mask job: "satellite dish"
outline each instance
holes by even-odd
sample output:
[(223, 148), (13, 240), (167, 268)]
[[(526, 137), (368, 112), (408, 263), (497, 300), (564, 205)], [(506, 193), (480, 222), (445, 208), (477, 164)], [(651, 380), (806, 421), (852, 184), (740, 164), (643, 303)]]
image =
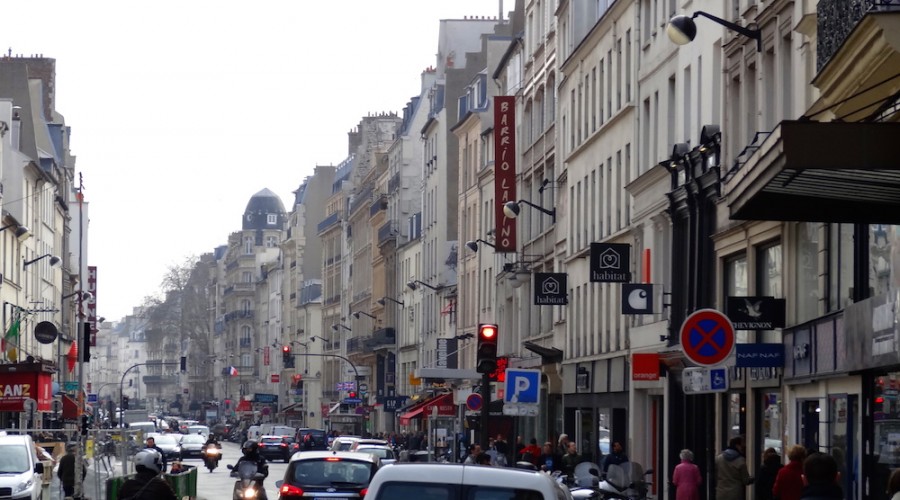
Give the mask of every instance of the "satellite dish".
[(35, 326), (34, 333), (36, 339), (43, 344), (49, 344), (55, 341), (59, 333), (57, 328), (51, 321), (41, 321)]

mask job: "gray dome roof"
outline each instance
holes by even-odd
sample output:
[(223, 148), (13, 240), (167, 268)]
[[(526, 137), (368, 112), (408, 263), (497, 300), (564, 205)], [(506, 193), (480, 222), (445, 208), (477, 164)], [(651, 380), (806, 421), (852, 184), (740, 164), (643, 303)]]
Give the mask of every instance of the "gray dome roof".
[(277, 195), (267, 188), (266, 188), (251, 196), (244, 213), (242, 230), (265, 229), (282, 229), (285, 216), (285, 211), (283, 203)]

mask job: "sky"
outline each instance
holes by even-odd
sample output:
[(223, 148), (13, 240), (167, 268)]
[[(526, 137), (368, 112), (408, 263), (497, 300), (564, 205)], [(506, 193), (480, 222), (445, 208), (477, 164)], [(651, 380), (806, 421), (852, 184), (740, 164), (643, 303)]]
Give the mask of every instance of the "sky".
[[(150, 296), (159, 294), (166, 270), (227, 242), (228, 234), (241, 229), (242, 214), (250, 197), (265, 187), (278, 194), (289, 212), (295, 191), (316, 165), (339, 164), (348, 154), (347, 134), (366, 114), (401, 110), (419, 92), (421, 71), (436, 64), (439, 20), (498, 15), (501, 0), (269, 0), (245, 1), (170, 0), (86, 1), (12, 0), (3, 3), (0, 51), (27, 56), (40, 54), (56, 60), (56, 107), (72, 130), (70, 149), (77, 158), (76, 171), (83, 174), (85, 201), (89, 202), (88, 264), (98, 267), (97, 314), (111, 320), (119, 320)], [(513, 0), (502, 3), (505, 17), (514, 5)]]

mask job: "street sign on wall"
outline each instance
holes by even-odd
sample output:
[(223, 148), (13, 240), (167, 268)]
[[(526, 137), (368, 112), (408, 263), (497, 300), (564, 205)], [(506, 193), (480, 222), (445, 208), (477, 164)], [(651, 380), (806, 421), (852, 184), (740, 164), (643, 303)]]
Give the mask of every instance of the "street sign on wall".
[(713, 366), (723, 363), (731, 354), (734, 349), (735, 343), (734, 329), (728, 317), (715, 309), (700, 309), (688, 316), (683, 322), (680, 333), (681, 345), (685, 355), (689, 360), (700, 366)]

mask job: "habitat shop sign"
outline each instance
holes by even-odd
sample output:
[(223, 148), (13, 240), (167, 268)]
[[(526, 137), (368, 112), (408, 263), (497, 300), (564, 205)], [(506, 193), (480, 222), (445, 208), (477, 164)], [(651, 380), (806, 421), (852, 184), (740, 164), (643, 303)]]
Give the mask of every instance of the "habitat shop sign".
[(626, 283), (631, 281), (630, 264), (630, 256), (631, 246), (627, 244), (605, 243), (598, 243), (594, 242), (590, 244), (590, 282), (619, 282)]
[(534, 273), (534, 305), (568, 305), (567, 290), (567, 273)]
[(52, 391), (51, 374), (36, 372), (8, 372), (0, 375), (0, 411), (15, 412), (20, 412), (24, 411), (26, 400), (31, 399), (37, 401), (37, 411), (51, 411)]

